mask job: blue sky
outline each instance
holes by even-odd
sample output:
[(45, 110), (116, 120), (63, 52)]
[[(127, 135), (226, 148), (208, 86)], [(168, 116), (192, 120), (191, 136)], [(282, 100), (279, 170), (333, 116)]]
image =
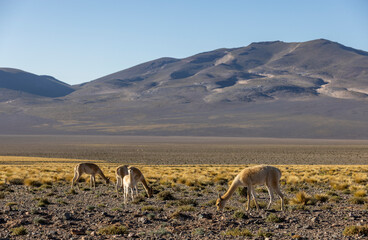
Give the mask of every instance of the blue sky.
[(297, 42), (323, 38), (338, 42), (347, 46), (368, 51), (368, 1), (363, 0), (305, 1), (290, 0), (268, 1), (259, 0), (255, 1), (179, 0), (114, 1), (110, 0), (0, 0), (0, 67), (10, 67), (20, 69), (40, 75), (51, 75), (62, 81), (72, 84), (87, 82), (111, 73), (125, 69), (144, 62), (163, 57), (183, 58), (198, 53), (224, 47), (229, 48), (246, 46), (253, 42), (281, 40), (287, 42)]

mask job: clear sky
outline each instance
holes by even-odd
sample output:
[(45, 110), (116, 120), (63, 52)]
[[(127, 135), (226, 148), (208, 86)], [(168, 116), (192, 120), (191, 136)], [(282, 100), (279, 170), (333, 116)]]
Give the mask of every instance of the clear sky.
[(50, 75), (69, 84), (83, 83), (133, 66), (148, 61), (162, 57), (184, 58), (202, 52), (224, 47), (229, 48), (246, 46), (253, 42), (281, 40), (287, 42), (296, 42), (324, 38), (355, 48), (368, 51), (368, 0), (271, 0), (267, 1), (261, 0), (248, 1), (244, 0), (138, 0), (130, 1), (110, 0), (0, 0), (0, 67), (11, 67), (41, 75)]

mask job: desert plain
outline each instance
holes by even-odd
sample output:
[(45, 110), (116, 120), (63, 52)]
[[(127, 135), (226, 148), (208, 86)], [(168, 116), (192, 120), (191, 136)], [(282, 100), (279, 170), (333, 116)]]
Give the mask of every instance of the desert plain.
[[(0, 239), (245, 239), (366, 239), (368, 235), (368, 140), (328, 140), (296, 139), (242, 138), (187, 137), (56, 136), (27, 136), (1, 135), (0, 143)], [(250, 212), (245, 211), (246, 198), (241, 187), (233, 195), (222, 212), (216, 211), (215, 203), (219, 193), (224, 194), (234, 178), (244, 167), (265, 164), (278, 167), (282, 173), (280, 184), (281, 190), (285, 195), (285, 211), (280, 211), (280, 200), (276, 197), (271, 209), (266, 209), (269, 197), (265, 186), (256, 186), (256, 197), (261, 209), (257, 211), (252, 201)], [(154, 192), (153, 198), (148, 198), (141, 184), (139, 184), (139, 196), (125, 204), (122, 193), (116, 194), (115, 183), (115, 168), (124, 164), (139, 167)], [(84, 175), (77, 187), (71, 188), (74, 166), (81, 162), (95, 162), (112, 182), (107, 184), (97, 175), (97, 189), (90, 188), (88, 175)]]

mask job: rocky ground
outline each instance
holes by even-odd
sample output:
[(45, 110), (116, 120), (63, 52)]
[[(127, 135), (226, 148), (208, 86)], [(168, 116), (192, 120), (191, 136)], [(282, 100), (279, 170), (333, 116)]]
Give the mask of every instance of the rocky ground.
[[(38, 187), (28, 187), (21, 185), (0, 185), (0, 239), (133, 239), (242, 239), (246, 238), (255, 239), (367, 239), (364, 231), (360, 233), (342, 234), (347, 226), (368, 226), (368, 212), (367, 203), (351, 201), (352, 195), (338, 191), (327, 194), (327, 198), (310, 201), (305, 204), (291, 204), (289, 200), (295, 197), (296, 192), (286, 186), (282, 186), (282, 190), (286, 193), (287, 198), (286, 211), (279, 211), (279, 202), (275, 203), (272, 210), (267, 211), (262, 208), (258, 213), (254, 207), (249, 213), (244, 211), (245, 198), (238, 191), (233, 195), (223, 212), (216, 211), (215, 202), (219, 190), (223, 192), (227, 189), (227, 185), (198, 187), (178, 184), (174, 187), (152, 183), (155, 193), (153, 198), (146, 198), (143, 189), (139, 189), (141, 196), (125, 205), (122, 196), (117, 197), (113, 185), (99, 184), (95, 190), (87, 188), (87, 183), (82, 182), (79, 189), (72, 191), (66, 183), (55, 183), (51, 186), (45, 185)], [(263, 208), (268, 200), (268, 193), (261, 188), (257, 190), (258, 201)], [(316, 187), (306, 188), (306, 192), (311, 195), (325, 191)]]

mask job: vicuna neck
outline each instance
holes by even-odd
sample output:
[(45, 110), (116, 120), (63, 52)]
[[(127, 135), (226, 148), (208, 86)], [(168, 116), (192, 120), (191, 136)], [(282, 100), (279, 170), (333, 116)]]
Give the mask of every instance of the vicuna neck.
[(231, 185), (227, 192), (222, 196), (221, 195), (221, 199), (227, 201), (232, 195), (240, 184), (239, 185), (238, 181), (234, 180)]

